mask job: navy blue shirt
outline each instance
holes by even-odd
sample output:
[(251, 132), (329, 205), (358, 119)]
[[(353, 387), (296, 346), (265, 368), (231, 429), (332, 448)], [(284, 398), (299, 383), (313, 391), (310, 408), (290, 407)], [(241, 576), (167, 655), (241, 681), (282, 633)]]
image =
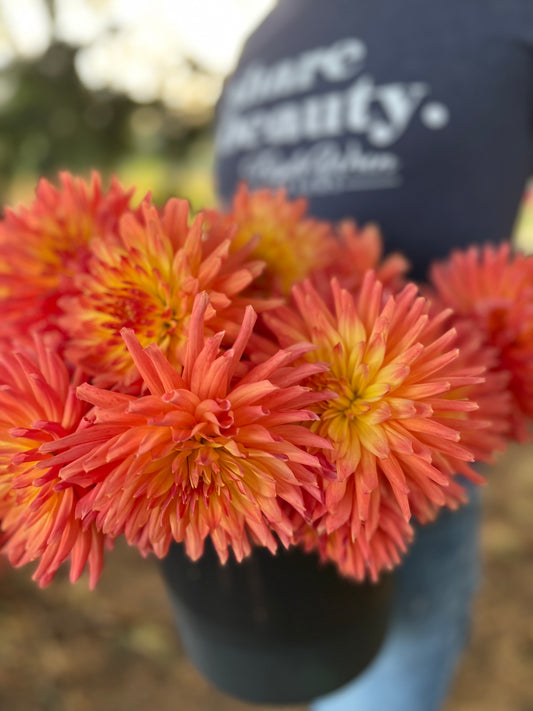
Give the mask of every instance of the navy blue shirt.
[(349, 216), (361, 222), (376, 220), (383, 228), (386, 250), (402, 250), (414, 265), (413, 277), (422, 278), (430, 260), (447, 254), (452, 247), (509, 238), (527, 177), (533, 172), (533, 0), (283, 0), (248, 41), (234, 76), (228, 81), (219, 106), (216, 137), (218, 189), (223, 199), (229, 201), (239, 181), (245, 180), (252, 188), (285, 186), (291, 196), (306, 195), (313, 215), (334, 221)]

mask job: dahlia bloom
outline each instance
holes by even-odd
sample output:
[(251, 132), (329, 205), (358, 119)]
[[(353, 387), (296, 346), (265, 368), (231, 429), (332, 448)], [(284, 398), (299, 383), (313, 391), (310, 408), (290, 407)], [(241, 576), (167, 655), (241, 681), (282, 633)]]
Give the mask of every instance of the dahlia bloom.
[(335, 227), (335, 246), (331, 251), (327, 264), (312, 275), (312, 281), (323, 298), (331, 297), (330, 280), (335, 277), (342, 288), (355, 294), (361, 287), (366, 271), (373, 270), (388, 293), (397, 293), (405, 284), (405, 275), (409, 268), (409, 262), (399, 252), (383, 257), (383, 239), (379, 227), (371, 222), (359, 228), (353, 220), (344, 220)]
[(513, 424), (513, 436), (519, 440), (527, 439), (527, 420), (533, 417), (533, 257), (519, 253), (513, 254), (509, 243), (503, 243), (499, 247), (487, 246), (473, 246), (465, 251), (455, 250), (448, 260), (433, 265), (430, 274), (432, 283), (441, 302), (453, 309), (457, 320), (466, 319), (469, 329), (478, 329), (484, 345), (495, 348), (498, 355), (497, 369), (509, 372), (509, 388), (512, 394), (514, 403), (512, 414)]
[(15, 567), (40, 559), (33, 577), (42, 587), (50, 583), (60, 565), (70, 557), (70, 581), (76, 581), (87, 564), (90, 571), (90, 586), (94, 587), (102, 570), (104, 537), (92, 524), (85, 526), (74, 516), (81, 489), (76, 486), (63, 486), (50, 464), (50, 455), (39, 451), (40, 444), (49, 443), (52, 449), (55, 441), (77, 429), (88, 406), (76, 397), (75, 391), (80, 378), (71, 379), (64, 364), (57, 354), (36, 338), (33, 351), (25, 350), (3, 354), (0, 358), (0, 539), (2, 550)]
[[(451, 396), (456, 399), (459, 394), (463, 399), (477, 403), (477, 409), (465, 413), (449, 412), (445, 424), (452, 425), (452, 418), (458, 418), (457, 425), (461, 430), (461, 443), (473, 456), (476, 463), (494, 463), (496, 454), (506, 451), (511, 435), (513, 406), (512, 396), (509, 390), (509, 374), (497, 368), (498, 358), (497, 350), (486, 345), (476, 329), (464, 320), (458, 320), (435, 299), (431, 302), (429, 312), (433, 317), (433, 328), (427, 332), (428, 338), (436, 338), (453, 327), (457, 334), (456, 341), (458, 356), (449, 367), (450, 376), (484, 375), (475, 382), (452, 391)], [(470, 464), (450, 454), (445, 457), (435, 452), (435, 465), (450, 475), (449, 485), (443, 489), (445, 507), (455, 509), (467, 502), (466, 492), (453, 475), (460, 474), (479, 484), (484, 483), (481, 476), (476, 477)], [(436, 504), (429, 505), (425, 498), (420, 499), (416, 490), (409, 493), (412, 512), (422, 524), (435, 518), (439, 508)], [(450, 398), (445, 393), (442, 398)]]
[(331, 441), (333, 448), (324, 455), (336, 468), (336, 479), (326, 482), (324, 508), (319, 527), (329, 534), (348, 524), (353, 542), (359, 536), (363, 523), (370, 533), (379, 530), (382, 497), (395, 499), (404, 519), (409, 520), (412, 512), (427, 519), (436, 508), (446, 503), (445, 492), (455, 473), (450, 463), (463, 462), (463, 472), (476, 481), (480, 478), (466, 463), (473, 461), (472, 453), (459, 441), (468, 424), (469, 413), (477, 409), (477, 405), (465, 398), (462, 389), (482, 381), (483, 365), (462, 369), (455, 366), (458, 355), (455, 330), (442, 331), (442, 322), (449, 313), (430, 317), (428, 301), (418, 295), (416, 286), (409, 283), (398, 296), (391, 296), (383, 303), (383, 287), (369, 271), (357, 298), (340, 288), (336, 281), (331, 282), (335, 309), (331, 310), (309, 282), (295, 287), (293, 293), (296, 309), (286, 307), (264, 317), (283, 347), (305, 340), (315, 344), (316, 350), (307, 353), (305, 359), (310, 362), (317, 360), (330, 362), (330, 370), (312, 377), (309, 384), (316, 390), (326, 389), (338, 395), (313, 407), (321, 419), (311, 423), (311, 430)]
[[(0, 349), (0, 546), (15, 566), (39, 560), (34, 578), (45, 586), (68, 558), (72, 581), (88, 566), (92, 588), (101, 574), (104, 546), (121, 533), (144, 554), (165, 555), (172, 541), (184, 542), (188, 556), (197, 560), (209, 535), (223, 563), (232, 549), (238, 561), (250, 553), (252, 546), (300, 545), (335, 563), (342, 574), (361, 580), (396, 566), (412, 538), (411, 515), (426, 524), (442, 506), (457, 507), (465, 498), (457, 473), (482, 483), (471, 462), (488, 460), (504, 449), (511, 434), (523, 437), (526, 418), (533, 416), (533, 321), (532, 258), (511, 255), (509, 245), (471, 249), (433, 267), (434, 290), (423, 299), (414, 284), (404, 284), (407, 262), (398, 254), (384, 259), (380, 230), (346, 221), (336, 226), (308, 217), (305, 199), (289, 201), (284, 192), (238, 190), (230, 214), (207, 211), (190, 220), (187, 201), (172, 199), (159, 211), (146, 198), (135, 211), (130, 206), (131, 195), (116, 182), (103, 194), (97, 174), (88, 183), (64, 173), (58, 189), (41, 180), (33, 206), (8, 212), (0, 225), (0, 296), (4, 310)], [(258, 310), (271, 332), (253, 332)], [(283, 300), (294, 283), (292, 305), (279, 307)], [(92, 380), (82, 385), (82, 372)]]
[(183, 367), (175, 370), (155, 343), (143, 350), (133, 332), (125, 328), (121, 334), (149, 393), (138, 397), (103, 390), (87, 384), (77, 389), (80, 397), (94, 406), (89, 416), (90, 425), (52, 444), (43, 445), (43, 453), (55, 453), (53, 461), (66, 485), (93, 486), (77, 506), (77, 513), (86, 523), (92, 522), (112, 537), (124, 533), (129, 543), (137, 545), (144, 554), (152, 550), (160, 557), (165, 555), (172, 540), (184, 541), (188, 555), (195, 560), (202, 554), (205, 538), (210, 535), (221, 560), (226, 561), (231, 546), (239, 561), (251, 551), (251, 541), (275, 551), (277, 544), (274, 532), (285, 546), (289, 545), (293, 532), (291, 520), (279, 504), (285, 502), (305, 516), (303, 492), (320, 498), (317, 480), (318, 459), (307, 452), (305, 447), (328, 447), (328, 443), (303, 425), (318, 417), (308, 408), (325, 397), (299, 385), (304, 378), (323, 372), (325, 365), (318, 363), (293, 366), (293, 362), (309, 350), (309, 344), (298, 344), (275, 355), (259, 366), (243, 369), (242, 355), (256, 319), (252, 308), (247, 309), (240, 330), (230, 350), (220, 352), (222, 333), (206, 338), (204, 334), (204, 317), (209, 307), (209, 295), (203, 293), (195, 297)]
[(63, 294), (73, 292), (73, 276), (84, 268), (91, 239), (115, 233), (121, 216), (128, 210), (132, 191), (125, 191), (115, 179), (107, 193), (102, 191), (99, 175), (94, 172), (89, 183), (63, 172), (60, 176), (61, 185), (57, 189), (44, 179), (39, 181), (35, 199), (31, 206), (5, 210), (5, 217), (0, 223), (0, 298), (2, 302), (3, 321), (0, 337), (24, 337), (29, 327), (47, 329), (54, 325), (58, 311), (57, 300)]
[(412, 527), (405, 520), (395, 501), (391, 497), (379, 500), (379, 512), (375, 518), (376, 530), (370, 530), (363, 522), (359, 535), (353, 540), (350, 524), (346, 523), (329, 533), (321, 532), (319, 527), (302, 521), (295, 535), (295, 540), (306, 552), (317, 551), (322, 561), (334, 563), (342, 575), (361, 581), (367, 578), (376, 581), (383, 570), (391, 570), (399, 564), (413, 538), (414, 533)]
[[(105, 386), (118, 384), (127, 386), (139, 376), (120, 334), (122, 328), (132, 328), (142, 345), (156, 342), (172, 363), (181, 362), (187, 338), (188, 326), (195, 296), (202, 291), (209, 293), (209, 305), (206, 313), (212, 333), (224, 329), (230, 337), (237, 333), (246, 303), (238, 294), (262, 271), (262, 264), (256, 261), (246, 261), (246, 251), (229, 256), (231, 237), (218, 241), (210, 240), (203, 228), (203, 217), (198, 215), (190, 228), (188, 222), (188, 202), (171, 198), (160, 213), (152, 206), (146, 203), (141, 206), (140, 215), (128, 214), (122, 219), (118, 233), (112, 240), (103, 239), (92, 242), (86, 273), (79, 273), (75, 281), (78, 293), (61, 300), (60, 304), (64, 311), (60, 324), (69, 337), (65, 352), (68, 359), (95, 377), (95, 383)], [(254, 301), (255, 308), (268, 306), (268, 302)]]
[(330, 223), (306, 217), (308, 202), (303, 198), (289, 201), (284, 190), (272, 191), (265, 189), (251, 192), (245, 184), (241, 184), (235, 195), (231, 212), (225, 216), (213, 211), (207, 213), (214, 227), (222, 223), (229, 228), (232, 224), (236, 230), (231, 249), (238, 249), (255, 240), (255, 247), (251, 255), (267, 264), (261, 279), (254, 283), (254, 287), (270, 294), (288, 294), (293, 284), (307, 277), (313, 271), (329, 263), (336, 243)]

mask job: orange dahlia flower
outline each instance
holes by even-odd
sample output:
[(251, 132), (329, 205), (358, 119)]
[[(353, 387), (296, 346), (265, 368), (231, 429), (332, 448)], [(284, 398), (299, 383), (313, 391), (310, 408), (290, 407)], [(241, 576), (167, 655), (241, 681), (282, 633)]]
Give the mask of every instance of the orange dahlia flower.
[(405, 284), (405, 276), (409, 268), (409, 263), (404, 256), (398, 253), (393, 253), (383, 259), (383, 240), (379, 227), (371, 223), (365, 225), (360, 228), (353, 220), (344, 220), (335, 228), (336, 243), (329, 256), (329, 262), (313, 274), (313, 282), (323, 299), (331, 296), (330, 282), (331, 278), (336, 278), (342, 288), (350, 292), (355, 293), (361, 288), (364, 276), (368, 270), (374, 270), (378, 279), (388, 293), (397, 293)]
[(456, 319), (467, 319), (467, 328), (479, 330), (484, 344), (495, 348), (498, 354), (497, 370), (507, 371), (510, 375), (509, 386), (514, 402), (512, 414), (514, 437), (519, 440), (527, 439), (527, 420), (533, 417), (533, 257), (518, 253), (513, 254), (510, 243), (504, 243), (499, 246), (473, 246), (465, 251), (455, 250), (448, 260), (433, 265), (430, 273), (431, 281), (441, 302), (455, 310)]
[[(322, 402), (313, 407), (321, 418), (310, 425), (312, 430), (331, 441), (333, 448), (324, 454), (336, 468), (337, 479), (326, 482), (324, 513), (320, 523), (328, 535), (349, 523), (352, 541), (359, 536), (362, 524), (372, 533), (379, 528), (380, 502), (383, 496), (395, 498), (405, 520), (409, 520), (415, 500), (417, 514), (428, 517), (433, 509), (446, 503), (445, 491), (454, 477), (450, 461), (472, 462), (474, 456), (459, 441), (468, 424), (468, 414), (477, 408), (476, 404), (466, 399), (462, 389), (482, 381), (483, 366), (463, 370), (454, 366), (458, 356), (455, 330), (441, 332), (442, 318), (428, 316), (428, 302), (417, 294), (417, 287), (409, 283), (398, 296), (391, 296), (383, 303), (383, 288), (370, 271), (365, 278), (358, 299), (332, 282), (334, 309), (330, 309), (309, 282), (292, 289), (297, 309), (286, 307), (265, 318), (283, 347), (305, 340), (315, 344), (316, 350), (306, 353), (305, 360), (330, 362), (330, 370), (312, 377), (311, 387), (335, 392), (337, 397)], [(480, 478), (466, 463), (462, 471), (476, 481)]]
[(39, 182), (32, 206), (6, 210), (5, 217), (0, 223), (0, 295), (3, 319), (0, 337), (23, 337), (29, 327), (50, 328), (58, 312), (57, 300), (60, 296), (73, 291), (73, 276), (84, 267), (91, 239), (115, 233), (120, 218), (129, 208), (132, 191), (125, 191), (114, 179), (108, 192), (102, 191), (99, 175), (94, 172), (89, 183), (63, 172), (60, 176), (61, 185), (57, 189), (44, 179)]
[(346, 523), (329, 533), (321, 532), (319, 526), (307, 524), (303, 521), (295, 536), (295, 540), (308, 552), (316, 550), (319, 554), (322, 561), (334, 563), (342, 575), (361, 581), (368, 577), (375, 582), (383, 570), (391, 570), (399, 564), (405, 554), (414, 534), (412, 527), (405, 520), (395, 501), (384, 497), (379, 502), (379, 511), (375, 518), (376, 526), (375, 530), (370, 530), (363, 522), (359, 535), (353, 540), (350, 523)]
[(3, 354), (0, 358), (0, 538), (2, 549), (15, 567), (40, 559), (34, 577), (42, 587), (50, 582), (61, 564), (70, 557), (70, 581), (77, 581), (87, 563), (90, 571), (90, 586), (94, 587), (102, 570), (104, 538), (92, 524), (85, 526), (74, 516), (81, 489), (76, 486), (66, 486), (59, 480), (50, 464), (50, 455), (38, 451), (41, 444), (54, 442), (77, 428), (88, 406), (77, 399), (75, 391), (79, 378), (72, 381), (61, 359), (40, 341), (35, 339), (35, 350)]
[(229, 228), (232, 224), (236, 232), (231, 249), (238, 249), (255, 240), (256, 245), (252, 253), (255, 258), (262, 260), (267, 264), (261, 279), (254, 283), (254, 287), (269, 294), (288, 294), (293, 284), (307, 277), (313, 271), (330, 262), (332, 252), (335, 248), (335, 240), (330, 223), (314, 219), (306, 216), (308, 204), (304, 198), (289, 201), (284, 190), (272, 191), (265, 189), (251, 192), (245, 184), (241, 184), (235, 194), (232, 209), (229, 215), (221, 215), (214, 211), (208, 212), (209, 218), (215, 227), (221, 223)]
[(190, 324), (183, 369), (175, 370), (155, 343), (143, 349), (131, 330), (123, 329), (124, 341), (150, 394), (138, 397), (115, 393), (87, 385), (79, 387), (79, 396), (95, 406), (90, 415), (91, 425), (42, 449), (47, 453), (57, 453), (53, 461), (61, 469), (60, 476), (71, 485), (95, 485), (78, 506), (79, 515), (113, 537), (122, 533), (144, 553), (152, 550), (164, 557), (172, 540), (184, 541), (188, 554), (195, 560), (202, 554), (205, 538), (210, 535), (222, 562), (228, 558), (228, 547), (232, 547), (238, 560), (249, 554), (251, 541), (275, 551), (277, 544), (274, 532), (286, 547), (290, 543), (293, 531), (290, 519), (279, 504), (284, 501), (304, 516), (303, 492), (320, 497), (317, 481), (318, 460), (304, 449), (328, 446), (327, 442), (301, 424), (317, 418), (308, 408), (325, 397), (299, 385), (301, 380), (324, 370), (323, 364), (293, 366), (293, 362), (309, 349), (309, 344), (297, 344), (243, 374), (241, 357), (253, 328), (255, 313), (248, 307), (239, 333), (230, 350), (220, 352), (222, 334), (204, 338), (204, 317), (209, 305), (209, 294), (197, 295)]
[[(122, 219), (118, 235), (111, 240), (102, 239), (92, 243), (86, 272), (78, 275), (76, 281), (78, 293), (61, 301), (65, 314), (59, 321), (69, 338), (65, 352), (68, 359), (95, 377), (96, 384), (105, 386), (119, 383), (128, 385), (139, 376), (120, 334), (122, 328), (132, 328), (143, 346), (155, 341), (173, 364), (180, 361), (185, 347), (194, 297), (202, 290), (210, 294), (207, 315), (212, 333), (225, 328), (230, 337), (235, 336), (247, 302), (239, 298), (239, 293), (262, 271), (262, 264), (256, 261), (245, 261), (246, 253), (229, 254), (231, 237), (218, 241), (210, 240), (203, 228), (203, 217), (198, 215), (190, 228), (188, 221), (188, 202), (171, 198), (160, 213), (153, 206), (142, 204), (140, 217), (130, 213)], [(268, 302), (255, 301), (253, 305), (266, 307)]]
[[(432, 300), (429, 313), (433, 315), (432, 328), (428, 329), (427, 337), (435, 339), (453, 327), (456, 333), (457, 359), (449, 365), (449, 375), (458, 377), (484, 375), (473, 382), (443, 395), (443, 399), (460, 397), (476, 403), (477, 409), (466, 412), (448, 412), (446, 423), (450, 426), (455, 418), (457, 427), (461, 430), (461, 443), (473, 456), (475, 462), (494, 463), (495, 454), (505, 452), (511, 435), (513, 404), (509, 386), (509, 373), (497, 369), (498, 357), (497, 350), (486, 345), (477, 330), (464, 320), (458, 321), (452, 311), (443, 309), (438, 300)], [(467, 501), (466, 492), (454, 476), (457, 472), (477, 483), (484, 483), (481, 476), (475, 477), (474, 471), (468, 462), (449, 453), (443, 457), (439, 452), (435, 452), (435, 465), (450, 476), (449, 485), (442, 490), (445, 498), (444, 505), (454, 510)], [(409, 494), (412, 511), (421, 523), (426, 523), (436, 517), (439, 508), (437, 504), (429, 505), (425, 497), (421, 498), (416, 490)]]

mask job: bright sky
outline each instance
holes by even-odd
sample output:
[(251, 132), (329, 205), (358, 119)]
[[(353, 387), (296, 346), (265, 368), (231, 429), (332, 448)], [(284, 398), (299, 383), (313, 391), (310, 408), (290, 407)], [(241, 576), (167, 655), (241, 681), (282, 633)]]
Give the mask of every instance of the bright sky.
[[(27, 57), (38, 56), (46, 49), (53, 33), (57, 38), (82, 47), (78, 53), (77, 68), (81, 78), (92, 89), (108, 87), (127, 92), (137, 101), (150, 101), (159, 97), (176, 108), (194, 101), (213, 103), (220, 89), (221, 78), (232, 69), (245, 38), (275, 4), (273, 0), (55, 0), (57, 20), (53, 28), (44, 0), (0, 0), (0, 67), (6, 65), (17, 55)], [(195, 74), (194, 84), (190, 83), (190, 71), (183, 59), (184, 55), (194, 59), (205, 73)]]

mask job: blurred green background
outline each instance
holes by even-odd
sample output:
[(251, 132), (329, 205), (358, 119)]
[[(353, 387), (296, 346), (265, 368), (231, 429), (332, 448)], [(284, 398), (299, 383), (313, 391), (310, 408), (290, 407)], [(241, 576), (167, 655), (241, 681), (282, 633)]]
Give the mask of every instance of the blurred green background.
[(92, 167), (107, 175), (116, 173), (125, 184), (135, 184), (142, 194), (149, 188), (158, 202), (176, 194), (190, 199), (194, 208), (213, 202), (211, 122), (224, 76), (229, 72), (245, 35), (273, 4), (271, 0), (198, 0), (194, 3), (177, 0), (154, 0), (149, 3), (119, 0), (1, 0), (0, 5), (0, 201), (7, 205), (29, 198), (39, 175), (54, 177), (61, 168), (86, 175)]
[[(212, 173), (212, 125), (214, 108), (225, 75), (230, 71), (245, 36), (274, 3), (269, 0), (0, 0), (0, 202), (7, 205), (30, 199), (39, 175), (53, 177), (62, 169), (88, 175), (92, 167), (106, 175), (117, 174), (125, 185), (137, 185), (140, 196), (150, 189), (158, 203), (175, 194), (189, 199), (195, 209), (215, 201)], [(108, 558), (98, 590), (89, 593), (85, 580), (72, 587), (62, 571), (51, 586), (42, 592), (30, 581), (31, 571), (0, 568), (0, 711), (141, 711), (152, 707), (162, 711), (244, 711), (251, 708), (215, 692), (194, 670), (183, 653), (174, 632), (172, 616), (154, 559), (142, 560), (136, 551), (120, 544)], [(530, 612), (533, 583), (530, 564), (533, 558), (531, 448), (514, 448), (490, 475), (482, 536), (486, 572), (485, 581), (476, 610), (472, 643), (446, 711), (532, 711), (533, 617)], [(515, 233), (520, 246), (533, 248), (533, 191), (527, 191)]]

